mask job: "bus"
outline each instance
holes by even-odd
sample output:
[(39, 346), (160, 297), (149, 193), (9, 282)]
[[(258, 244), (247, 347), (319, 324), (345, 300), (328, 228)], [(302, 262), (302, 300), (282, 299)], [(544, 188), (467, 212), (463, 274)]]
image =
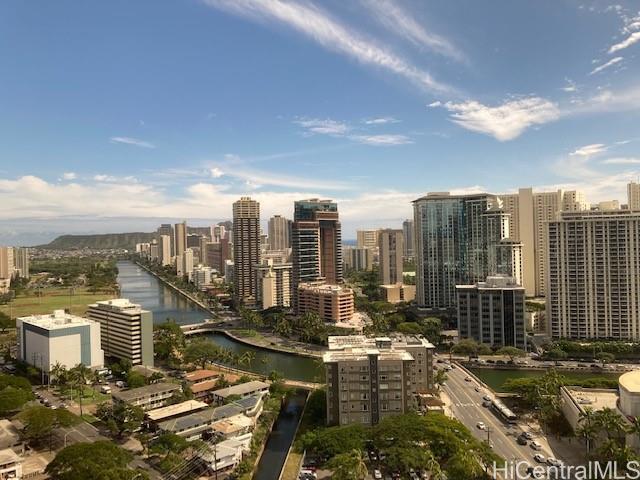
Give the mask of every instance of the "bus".
[(515, 424), (517, 420), (517, 416), (499, 399), (494, 399), (491, 406), (493, 411), (503, 420), (511, 424)]

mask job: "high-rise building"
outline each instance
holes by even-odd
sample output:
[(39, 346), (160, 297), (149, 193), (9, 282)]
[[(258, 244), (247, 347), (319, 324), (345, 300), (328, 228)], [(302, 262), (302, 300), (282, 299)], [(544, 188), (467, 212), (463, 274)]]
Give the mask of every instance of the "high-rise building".
[(232, 259), (231, 250), (232, 246), (230, 245), (227, 237), (222, 237), (219, 242), (214, 243), (208, 242), (205, 249), (206, 255), (206, 259), (205, 263), (209, 266), (216, 269), (220, 274), (224, 274), (225, 265), (225, 261)]
[(292, 221), (279, 215), (275, 215), (269, 219), (268, 226), (268, 241), (270, 250), (285, 250), (290, 248), (291, 225)]
[(158, 254), (160, 263), (164, 266), (171, 265), (173, 256), (171, 250), (171, 238), (167, 235), (160, 235), (158, 246)]
[(374, 259), (374, 253), (372, 249), (364, 247), (344, 246), (343, 249), (343, 263), (346, 271), (365, 271), (372, 270)]
[(620, 209), (620, 204), (618, 200), (609, 200), (605, 201), (601, 201), (594, 205), (592, 204), (590, 209), (594, 209), (602, 211), (605, 210), (616, 210)]
[(187, 226), (186, 221), (182, 221), (184, 222), (175, 224), (174, 229), (174, 255), (178, 256), (182, 255), (187, 247)]
[(52, 366), (59, 363), (68, 369), (72, 368), (81, 363), (87, 367), (102, 367), (104, 363), (104, 354), (101, 347), (100, 332), (100, 324), (95, 321), (69, 314), (62, 310), (56, 310), (50, 315), (35, 315), (16, 318), (17, 344), (17, 358), (40, 369), (46, 373), (50, 372)]
[(364, 230), (356, 230), (357, 238), (357, 247), (377, 249), (378, 245), (378, 229), (368, 229)]
[(379, 265), (379, 280), (381, 285), (390, 285), (403, 283), (404, 236), (403, 230), (397, 229), (381, 229), (378, 233)]
[(17, 277), (18, 276), (21, 278), (29, 278), (30, 274), (29, 261), (29, 249), (25, 247), (13, 247), (14, 266)]
[(182, 254), (176, 257), (176, 271), (178, 276), (188, 277), (190, 281), (191, 277), (194, 265), (194, 254), (193, 249), (187, 248)]
[(271, 251), (262, 256), (260, 265), (256, 266), (257, 278), (257, 303), (263, 309), (274, 307), (290, 307), (292, 304), (293, 291), (292, 286), (292, 264), (287, 261), (288, 254), (282, 251)]
[(499, 276), (490, 276), (483, 282), (478, 282), (472, 285), (456, 285), (457, 298), (458, 328), (460, 338), (470, 338), (482, 343), (495, 347), (512, 346), (522, 349), (526, 349), (525, 318), (525, 294), (524, 287), (518, 285), (513, 277)]
[(233, 227), (234, 249), (234, 294), (237, 302), (250, 306), (256, 305), (256, 290), (257, 280), (256, 267), (260, 262), (261, 251), (260, 240), (260, 207), (258, 202), (248, 197), (244, 197), (233, 203)]
[(150, 260), (157, 262), (161, 261), (160, 252), (160, 248), (158, 243), (157, 240), (153, 239), (149, 246), (149, 256)]
[(548, 228), (549, 241), (548, 258), (548, 288), (546, 316), (552, 338), (640, 340), (640, 256), (640, 212), (631, 210), (615, 210), (611, 211), (595, 211), (563, 212), (558, 220), (550, 222)]
[(434, 391), (433, 366), (433, 356), (434, 346), (422, 337), (410, 336), (368, 338), (364, 336), (338, 336), (328, 338), (329, 349), (323, 356), (326, 373), (327, 395), (327, 424), (332, 425), (344, 425), (356, 423), (367, 425), (375, 425), (388, 416), (402, 414), (416, 407), (416, 394)]
[(157, 231), (157, 235), (156, 239), (159, 239), (161, 235), (166, 235), (170, 237), (170, 255), (175, 257), (175, 246), (174, 229), (171, 224), (161, 224)]
[(226, 227), (224, 225), (218, 224), (219, 225), (214, 225), (210, 227), (211, 231), (211, 241), (215, 243), (220, 242), (221, 239), (226, 237), (227, 235)]
[(531, 188), (520, 188), (518, 193), (500, 195), (503, 210), (511, 215), (509, 226), (509, 238), (520, 241), (522, 245), (522, 283), (528, 296), (545, 296), (545, 271), (548, 239), (547, 228), (548, 222), (555, 220), (561, 211), (577, 211), (588, 210), (589, 206), (583, 193), (578, 191), (566, 191), (560, 190), (548, 192), (540, 192), (534, 193)]
[(495, 265), (495, 253), (497, 245), (501, 242), (508, 229), (508, 215), (499, 209), (497, 197), (489, 194), (451, 195), (447, 192), (430, 194), (414, 201), (414, 218), (416, 238), (415, 252), (416, 262), (416, 302), (420, 306), (432, 309), (442, 309), (453, 310), (456, 305), (455, 285), (474, 283), (482, 280), (492, 273), (490, 269)]
[(632, 182), (627, 184), (627, 201), (628, 209), (636, 211), (640, 209), (640, 183)]
[(199, 248), (202, 235), (195, 233), (191, 233), (187, 235), (186, 246), (188, 248), (198, 247)]
[(522, 285), (523, 272), (522, 269), (522, 243), (505, 237), (496, 247), (496, 264), (491, 266), (489, 271), (499, 275), (512, 277), (518, 285)]
[(0, 279), (9, 279), (13, 277), (15, 268), (14, 257), (14, 251), (12, 247), (0, 246)]
[(101, 347), (105, 356), (117, 359), (125, 359), (130, 361), (132, 365), (154, 366), (153, 317), (152, 312), (142, 309), (140, 305), (132, 303), (127, 299), (122, 298), (113, 300), (99, 301), (88, 306), (87, 316), (100, 324)]
[(309, 199), (294, 202), (294, 222), (292, 226), (292, 235), (294, 286), (301, 282), (312, 281), (323, 279), (330, 284), (336, 284), (342, 282), (343, 278), (342, 264), (341, 225), (339, 221), (337, 204), (329, 200)]
[(415, 234), (414, 221), (410, 219), (403, 220), (404, 245), (404, 256), (407, 258), (414, 258), (414, 240)]

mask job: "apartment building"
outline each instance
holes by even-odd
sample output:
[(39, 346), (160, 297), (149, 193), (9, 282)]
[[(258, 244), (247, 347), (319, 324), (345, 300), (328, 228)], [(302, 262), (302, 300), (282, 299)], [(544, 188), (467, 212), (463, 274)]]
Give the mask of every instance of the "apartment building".
[(182, 255), (187, 247), (187, 226), (186, 221), (182, 221), (184, 222), (175, 224), (173, 232), (174, 236), (174, 243), (173, 241), (174, 249), (174, 255), (178, 256)]
[(285, 261), (277, 261), (273, 258), (263, 258), (261, 264), (256, 266), (257, 278), (257, 304), (263, 309), (274, 307), (290, 307), (292, 304), (293, 291), (292, 274), (292, 264), (287, 262), (285, 257)]
[(14, 252), (12, 247), (0, 246), (0, 278), (5, 279), (9, 279), (13, 277), (15, 268), (14, 257)]
[(414, 221), (410, 219), (403, 220), (403, 226), (402, 226), (404, 237), (404, 254), (405, 258), (409, 259), (413, 259), (414, 255), (414, 242), (415, 232)]
[(107, 357), (129, 360), (134, 365), (154, 366), (153, 321), (153, 313), (144, 309), (138, 304), (133, 303), (124, 298), (110, 300), (100, 301), (88, 306), (87, 316), (100, 324), (101, 347)]
[(382, 229), (378, 231), (379, 272), (379, 280), (381, 285), (393, 285), (403, 283), (404, 234), (401, 229)]
[(171, 237), (167, 235), (160, 235), (158, 243), (158, 250), (159, 260), (162, 266), (166, 266), (171, 265), (173, 260), (172, 251), (172, 246)]
[(315, 313), (325, 322), (330, 323), (349, 323), (355, 313), (354, 302), (354, 293), (352, 289), (342, 286), (325, 284), (321, 282), (301, 283), (298, 287), (298, 313), (302, 315), (308, 312)]
[(492, 276), (487, 278), (485, 282), (481, 282), (471, 285), (456, 285), (459, 337), (464, 339), (471, 338), (478, 342), (496, 347), (511, 346), (522, 349), (526, 349), (525, 314), (525, 289), (517, 283), (513, 277), (501, 276)]
[(562, 213), (559, 219), (549, 223), (548, 230), (549, 239), (548, 260), (549, 269), (547, 273), (548, 287), (546, 318), (550, 327), (550, 333), (553, 338), (640, 340), (640, 262), (640, 211), (628, 210), (608, 211), (583, 211)]
[(120, 402), (125, 403), (142, 408), (142, 410), (147, 411), (167, 406), (170, 402), (174, 395), (180, 393), (182, 389), (180, 385), (172, 383), (158, 383), (132, 389), (112, 392), (112, 398), (114, 402)]
[(367, 271), (372, 270), (374, 262), (374, 250), (367, 247), (344, 246), (343, 249), (343, 255), (344, 269), (349, 272), (354, 271)]
[(248, 197), (243, 197), (233, 204), (233, 227), (234, 249), (234, 295), (237, 302), (249, 306), (255, 306), (256, 300), (257, 273), (254, 267), (260, 263), (261, 248), (260, 231), (260, 204)]
[(361, 248), (367, 248), (374, 249), (378, 248), (378, 229), (369, 229), (365, 230), (356, 230), (357, 240), (357, 246)]
[(18, 277), (23, 278), (30, 278), (29, 249), (25, 247), (14, 247), (13, 250), (14, 263), (15, 273)]
[(345, 425), (355, 423), (375, 425), (387, 416), (405, 413), (416, 405), (416, 394), (433, 391), (433, 346), (421, 337), (413, 336), (368, 338), (364, 336), (338, 336), (329, 338), (329, 351), (324, 354), (323, 359), (326, 371), (327, 395), (327, 425)]
[(640, 184), (635, 182), (631, 182), (627, 184), (627, 208), (630, 210), (636, 211), (640, 210)]
[(269, 249), (280, 251), (290, 248), (291, 227), (292, 221), (280, 215), (275, 215), (269, 219), (268, 226), (268, 239)]
[(98, 322), (66, 313), (64, 310), (55, 310), (52, 314), (21, 317), (16, 319), (17, 342), (17, 358), (48, 373), (54, 364), (59, 363), (69, 369), (81, 363), (87, 367), (102, 367), (104, 363), (104, 354), (101, 347), (100, 326)]

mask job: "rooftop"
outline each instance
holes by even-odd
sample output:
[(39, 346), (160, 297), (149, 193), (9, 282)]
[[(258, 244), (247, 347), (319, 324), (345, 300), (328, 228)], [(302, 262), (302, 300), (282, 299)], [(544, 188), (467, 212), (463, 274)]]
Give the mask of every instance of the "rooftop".
[(44, 315), (36, 315), (21, 317), (17, 318), (23, 323), (25, 323), (49, 330), (57, 330), (79, 326), (86, 325), (94, 325), (98, 322), (67, 313), (63, 310), (54, 310), (53, 313)]
[(343, 293), (348, 294), (353, 292), (352, 289), (341, 285), (336, 285), (320, 283), (300, 283), (298, 288), (302, 290), (308, 290), (316, 292), (337, 293)]
[(323, 363), (330, 363), (344, 361), (356, 361), (367, 360), (370, 355), (378, 355), (378, 361), (410, 361), (415, 359), (409, 352), (402, 350), (388, 350), (373, 348), (354, 348), (348, 350), (328, 351), (323, 356)]
[(112, 393), (112, 397), (123, 402), (129, 402), (151, 395), (171, 392), (181, 390), (181, 385), (169, 383), (158, 383), (136, 388)]
[(426, 339), (419, 335), (395, 335), (391, 337), (370, 337), (363, 335), (341, 335), (337, 336), (328, 336), (328, 346), (329, 350), (343, 350), (355, 348), (383, 348), (400, 349), (408, 347), (424, 346), (426, 348), (436, 348)]
[(192, 382), (196, 382), (207, 379), (216, 378), (220, 377), (220, 373), (216, 371), (205, 369), (198, 369), (200, 370), (195, 370), (186, 374), (185, 377), (186, 380)]
[(258, 391), (264, 390), (269, 388), (269, 384), (259, 381), (252, 381), (217, 390), (212, 393), (215, 395), (224, 398), (233, 395), (244, 395)]
[(7, 449), (0, 450), (0, 465), (6, 465), (12, 463), (17, 463), (22, 461), (22, 458), (18, 455), (11, 449), (7, 447)]
[(149, 419), (153, 421), (158, 421), (167, 418), (203, 409), (209, 407), (206, 403), (194, 400), (188, 400), (184, 402), (148, 411), (146, 414)]
[(590, 389), (569, 386), (565, 388), (580, 410), (584, 411), (587, 408), (597, 411), (605, 408), (609, 408), (620, 413), (621, 416), (625, 416), (618, 411), (617, 406), (618, 395), (616, 390), (602, 389)]
[(619, 385), (623, 388), (631, 393), (640, 393), (640, 370), (635, 370), (625, 373), (619, 377)]

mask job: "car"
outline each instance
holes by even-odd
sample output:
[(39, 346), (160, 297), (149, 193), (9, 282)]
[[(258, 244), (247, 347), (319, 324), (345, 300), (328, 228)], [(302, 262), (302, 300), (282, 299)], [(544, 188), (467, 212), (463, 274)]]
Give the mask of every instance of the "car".
[(530, 444), (531, 448), (537, 451), (540, 450), (542, 450), (542, 446), (539, 442), (535, 441), (532, 441)]
[(487, 408), (491, 407), (492, 403), (491, 401), (484, 400), (482, 404), (483, 407)]
[(483, 396), (483, 400), (486, 401), (491, 402), (492, 400), (491, 396), (490, 396), (487, 394), (486, 394)]
[(516, 440), (519, 445), (521, 445), (525, 446), (528, 444), (528, 440), (524, 437), (522, 436), (518, 436)]
[(378, 456), (376, 451), (374, 450), (369, 450), (368, 453), (369, 459), (373, 462), (378, 461)]
[(546, 463), (551, 466), (558, 467), (562, 466), (563, 464), (563, 462), (553, 457), (549, 457), (546, 459)]
[(483, 430), (487, 429), (486, 428), (486, 426), (484, 422), (478, 422), (476, 425), (478, 429)]
[(383, 478), (381, 471), (377, 469), (375, 469), (373, 473), (373, 475), (374, 479), (379, 480)]
[(465, 377), (464, 381), (466, 382), (470, 382), (472, 381), (471, 377), (467, 376), (468, 377)]
[(119, 388), (125, 388), (126, 384), (124, 381), (123, 381), (120, 380), (115, 382), (115, 386)]
[(533, 456), (534, 460), (539, 463), (545, 463), (545, 461), (547, 461), (544, 455), (538, 453)]
[(534, 436), (531, 432), (523, 432), (521, 435), (525, 438), (529, 440), (531, 440), (535, 437)]
[(475, 389), (476, 392), (480, 392), (481, 390), (479, 386), (476, 386)]

